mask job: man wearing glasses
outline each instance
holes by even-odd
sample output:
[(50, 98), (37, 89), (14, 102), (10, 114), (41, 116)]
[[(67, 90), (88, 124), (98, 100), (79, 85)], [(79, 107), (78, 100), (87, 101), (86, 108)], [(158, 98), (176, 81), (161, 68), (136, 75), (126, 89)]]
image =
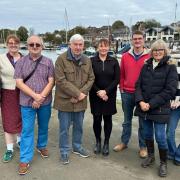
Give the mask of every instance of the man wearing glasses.
[[(135, 105), (135, 99), (134, 95), (135, 89), (135, 84), (139, 76), (141, 69), (144, 64), (144, 61), (148, 59), (149, 55), (147, 51), (144, 47), (144, 40), (143, 33), (140, 31), (135, 31), (132, 36), (132, 46), (133, 46), (127, 53), (123, 54), (121, 61), (120, 70), (121, 68), (120, 75), (120, 89), (122, 101), (122, 107), (124, 114), (124, 121), (122, 125), (123, 128), (121, 138), (121, 143), (115, 146), (113, 150), (116, 152), (119, 152), (127, 148), (127, 146), (131, 136), (132, 126), (132, 121), (133, 113)], [(139, 119), (139, 124), (138, 135), (140, 151), (139, 152), (139, 156), (144, 159), (147, 155), (146, 145), (145, 144), (143, 132), (143, 122)]]
[(16, 84), (20, 91), (20, 100), (22, 119), (22, 129), (20, 149), (20, 155), (19, 174), (22, 175), (27, 174), (29, 165), (33, 158), (34, 148), (34, 127), (36, 115), (37, 115), (38, 125), (38, 129), (37, 150), (43, 158), (48, 158), (48, 151), (46, 147), (48, 139), (48, 125), (51, 113), (52, 89), (54, 85), (54, 67), (52, 61), (48, 58), (41, 55), (42, 50), (43, 46), (42, 39), (34, 34), (33, 36), (29, 37), (27, 41), (28, 46), (29, 54), (25, 56), (16, 64), (14, 77), (16, 80)]

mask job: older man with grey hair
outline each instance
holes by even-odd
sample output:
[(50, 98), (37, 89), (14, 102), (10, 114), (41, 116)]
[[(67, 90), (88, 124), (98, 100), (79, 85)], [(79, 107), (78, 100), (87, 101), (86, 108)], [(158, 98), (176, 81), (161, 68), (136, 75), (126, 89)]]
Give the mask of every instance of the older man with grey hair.
[(69, 129), (71, 124), (73, 125), (72, 142), (72, 152), (81, 156), (82, 157), (88, 157), (89, 155), (85, 149), (82, 146), (83, 125), (84, 113), (87, 107), (87, 96), (90, 89), (93, 84), (94, 80), (94, 76), (90, 59), (82, 54), (84, 46), (84, 40), (82, 36), (78, 34), (74, 34), (70, 39), (70, 45), (67, 51), (58, 57), (55, 66), (55, 72), (56, 88), (55, 95), (54, 108), (58, 110), (58, 117), (60, 126), (59, 139), (59, 146), (61, 155), (61, 159), (63, 164), (69, 164), (69, 155), (71, 148), (69, 144)]

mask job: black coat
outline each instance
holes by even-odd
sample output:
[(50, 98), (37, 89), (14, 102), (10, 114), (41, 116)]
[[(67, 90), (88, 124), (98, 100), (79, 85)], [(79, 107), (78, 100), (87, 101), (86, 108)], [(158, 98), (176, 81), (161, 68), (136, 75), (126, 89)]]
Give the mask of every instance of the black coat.
[[(138, 81), (136, 82), (135, 99), (135, 100), (137, 104), (135, 112), (135, 115), (161, 123), (167, 123), (169, 119), (170, 113), (170, 100), (174, 98), (175, 97), (178, 81), (178, 76), (177, 72), (176, 67), (174, 64), (170, 64), (170, 60), (168, 56), (166, 56), (159, 62), (158, 66), (153, 69), (153, 65), (152, 63), (153, 59), (151, 58), (147, 61), (146, 62), (141, 71)], [(140, 100), (150, 104), (150, 110), (146, 112), (142, 111), (139, 105)]]
[[(117, 86), (119, 83), (120, 70), (119, 69), (119, 64), (117, 60), (115, 58), (108, 56), (107, 57), (105, 61), (100, 60), (98, 53), (96, 57), (91, 58), (92, 62), (93, 72), (94, 70), (95, 79), (94, 83), (91, 89), (89, 94), (91, 110), (91, 113), (95, 115), (101, 115), (99, 114), (108, 115), (112, 115), (116, 113), (117, 112), (116, 107), (116, 96)], [(97, 96), (97, 91), (99, 91), (100, 90), (105, 90), (107, 94), (108, 98), (108, 100), (106, 102)]]

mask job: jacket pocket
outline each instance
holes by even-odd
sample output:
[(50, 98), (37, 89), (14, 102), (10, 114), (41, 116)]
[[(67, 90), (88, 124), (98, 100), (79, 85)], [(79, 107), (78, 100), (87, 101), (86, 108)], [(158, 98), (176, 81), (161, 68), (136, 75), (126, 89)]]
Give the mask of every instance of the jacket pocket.
[(75, 71), (71, 68), (65, 68), (64, 70), (65, 76), (68, 81), (73, 81), (71, 82), (75, 81)]
[(89, 69), (85, 68), (82, 68), (82, 79), (83, 85), (86, 81), (87, 82), (89, 75)]

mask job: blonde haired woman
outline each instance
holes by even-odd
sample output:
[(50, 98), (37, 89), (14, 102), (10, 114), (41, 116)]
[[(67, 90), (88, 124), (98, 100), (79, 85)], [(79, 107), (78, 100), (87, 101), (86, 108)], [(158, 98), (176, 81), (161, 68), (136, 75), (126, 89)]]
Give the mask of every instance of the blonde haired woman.
[(175, 65), (171, 63), (170, 58), (168, 55), (168, 49), (165, 42), (162, 40), (157, 40), (152, 44), (151, 49), (151, 58), (147, 60), (141, 71), (139, 78), (136, 84), (135, 99), (137, 104), (135, 114), (136, 115), (143, 119), (144, 131), (145, 139), (147, 147), (148, 153), (148, 157), (143, 161), (141, 165), (145, 168), (149, 166), (154, 163), (155, 159), (154, 152), (154, 135), (155, 133), (155, 138), (158, 145), (160, 159), (159, 176), (163, 177), (167, 175), (167, 151), (168, 147), (167, 145), (165, 127), (169, 120), (170, 116), (170, 100), (174, 98), (176, 91), (178, 79), (177, 71)]

